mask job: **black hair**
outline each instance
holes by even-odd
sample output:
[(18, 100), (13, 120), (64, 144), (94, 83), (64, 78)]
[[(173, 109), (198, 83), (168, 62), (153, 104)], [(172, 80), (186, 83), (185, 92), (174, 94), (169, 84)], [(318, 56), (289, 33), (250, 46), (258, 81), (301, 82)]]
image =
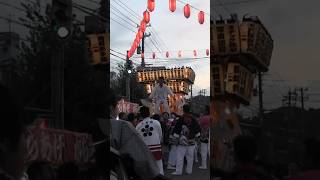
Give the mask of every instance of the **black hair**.
[(161, 80), (159, 79), (164, 80), (164, 78), (165, 77), (161, 76), (157, 79)]
[(150, 116), (150, 112), (148, 107), (144, 106), (143, 105), (140, 109), (140, 113), (143, 119), (144, 118), (149, 117)]
[(183, 105), (183, 112), (186, 113), (190, 113), (190, 106), (188, 104), (184, 104), (186, 105)]
[(136, 119), (134, 118), (136, 118), (134, 113), (129, 113), (127, 116), (127, 121), (132, 122)]
[(119, 116), (119, 119), (125, 120), (124, 117), (125, 119), (126, 113), (124, 112), (120, 112), (118, 116)]
[(79, 177), (79, 167), (73, 162), (67, 162), (60, 166), (60, 168), (58, 170), (58, 178), (59, 180), (63, 180), (78, 179)]
[(17, 147), (15, 146), (19, 143), (21, 136), (22, 136), (25, 129), (25, 125), (22, 120), (22, 114), (23, 112), (21, 106), (19, 106), (17, 102), (13, 97), (9, 91), (9, 89), (4, 86), (0, 84), (0, 114), (1, 118), (0, 133), (0, 142), (5, 141), (3, 140), (8, 140), (12, 146), (13, 147)]
[(55, 173), (53, 168), (48, 162), (40, 161), (33, 161), (29, 166), (27, 170), (27, 173), (30, 180), (53, 180), (54, 178)]
[(152, 119), (160, 121), (160, 115), (158, 114), (154, 114), (152, 117)]
[(246, 135), (240, 135), (236, 137), (234, 141), (234, 148), (236, 159), (242, 162), (254, 162), (257, 152), (257, 145), (253, 137)]

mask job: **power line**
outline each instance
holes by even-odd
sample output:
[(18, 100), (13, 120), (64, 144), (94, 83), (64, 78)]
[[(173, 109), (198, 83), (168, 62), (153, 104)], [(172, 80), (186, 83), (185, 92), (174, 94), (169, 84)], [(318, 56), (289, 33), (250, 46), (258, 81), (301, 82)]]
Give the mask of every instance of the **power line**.
[(138, 33), (137, 32), (129, 28), (121, 23), (120, 23), (112, 18), (110, 16), (110, 20), (111, 20), (120, 25), (126, 29), (134, 33)]
[(133, 23), (131, 23), (125, 19), (120, 16), (116, 14), (112, 11), (111, 12), (111, 13), (119, 18), (124, 21), (128, 23), (131, 27), (135, 28), (137, 27), (131, 24)]
[(138, 25), (138, 23), (131, 19), (131, 18), (124, 14), (117, 8), (112, 5), (111, 6), (111, 10), (113, 7), (113, 10), (115, 10), (122, 15), (128, 19), (136, 25)]

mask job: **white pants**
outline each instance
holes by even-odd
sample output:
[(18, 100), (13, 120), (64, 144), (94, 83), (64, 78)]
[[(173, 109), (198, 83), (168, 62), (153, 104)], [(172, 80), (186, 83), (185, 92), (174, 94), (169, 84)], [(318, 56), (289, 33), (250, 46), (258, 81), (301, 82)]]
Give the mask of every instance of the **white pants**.
[(198, 144), (195, 144), (194, 158), (195, 162), (198, 162), (198, 153), (199, 149)]
[(163, 165), (162, 158), (161, 160), (157, 160), (156, 162), (159, 168), (161, 176), (162, 175), (164, 175)]
[(207, 143), (202, 143), (201, 141), (201, 148), (200, 146), (201, 154), (201, 158), (202, 162), (201, 166), (206, 168), (207, 166), (207, 159), (209, 151), (209, 144)]
[(178, 146), (174, 145), (169, 146), (171, 147), (170, 149), (168, 161), (168, 165), (172, 166), (176, 166), (177, 154), (177, 147)]
[(184, 146), (178, 145), (177, 148), (177, 156), (176, 173), (180, 175), (182, 174), (184, 161), (184, 157), (186, 157), (187, 163), (186, 172), (189, 174), (193, 173), (192, 172), (194, 157), (195, 145), (189, 146)]
[(164, 112), (166, 112), (170, 114), (170, 111), (169, 106), (167, 100), (156, 100), (155, 103), (155, 112), (156, 114), (160, 114), (160, 106), (162, 103), (164, 110)]

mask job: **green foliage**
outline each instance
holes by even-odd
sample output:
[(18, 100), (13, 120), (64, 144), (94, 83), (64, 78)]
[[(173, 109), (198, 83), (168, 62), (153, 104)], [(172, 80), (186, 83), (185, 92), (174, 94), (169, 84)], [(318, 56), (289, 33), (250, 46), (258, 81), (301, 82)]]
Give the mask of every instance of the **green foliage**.
[[(116, 92), (118, 97), (125, 97), (126, 95), (126, 83), (127, 71), (124, 64), (118, 64), (117, 70), (112, 73), (111, 71), (111, 74), (114, 74), (114, 77), (111, 77), (110, 88), (111, 88)], [(138, 103), (140, 103), (140, 99), (142, 99), (147, 98), (147, 94), (146, 90), (143, 85), (137, 82), (137, 73), (136, 69), (132, 69), (132, 73), (129, 75), (130, 77), (131, 102)]]

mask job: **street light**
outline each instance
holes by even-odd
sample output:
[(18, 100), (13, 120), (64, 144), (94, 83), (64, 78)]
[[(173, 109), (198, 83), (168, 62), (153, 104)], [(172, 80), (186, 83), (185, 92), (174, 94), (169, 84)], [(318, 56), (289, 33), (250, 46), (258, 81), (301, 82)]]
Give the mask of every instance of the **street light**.
[(132, 72), (132, 70), (129, 69), (128, 72), (130, 75)]

